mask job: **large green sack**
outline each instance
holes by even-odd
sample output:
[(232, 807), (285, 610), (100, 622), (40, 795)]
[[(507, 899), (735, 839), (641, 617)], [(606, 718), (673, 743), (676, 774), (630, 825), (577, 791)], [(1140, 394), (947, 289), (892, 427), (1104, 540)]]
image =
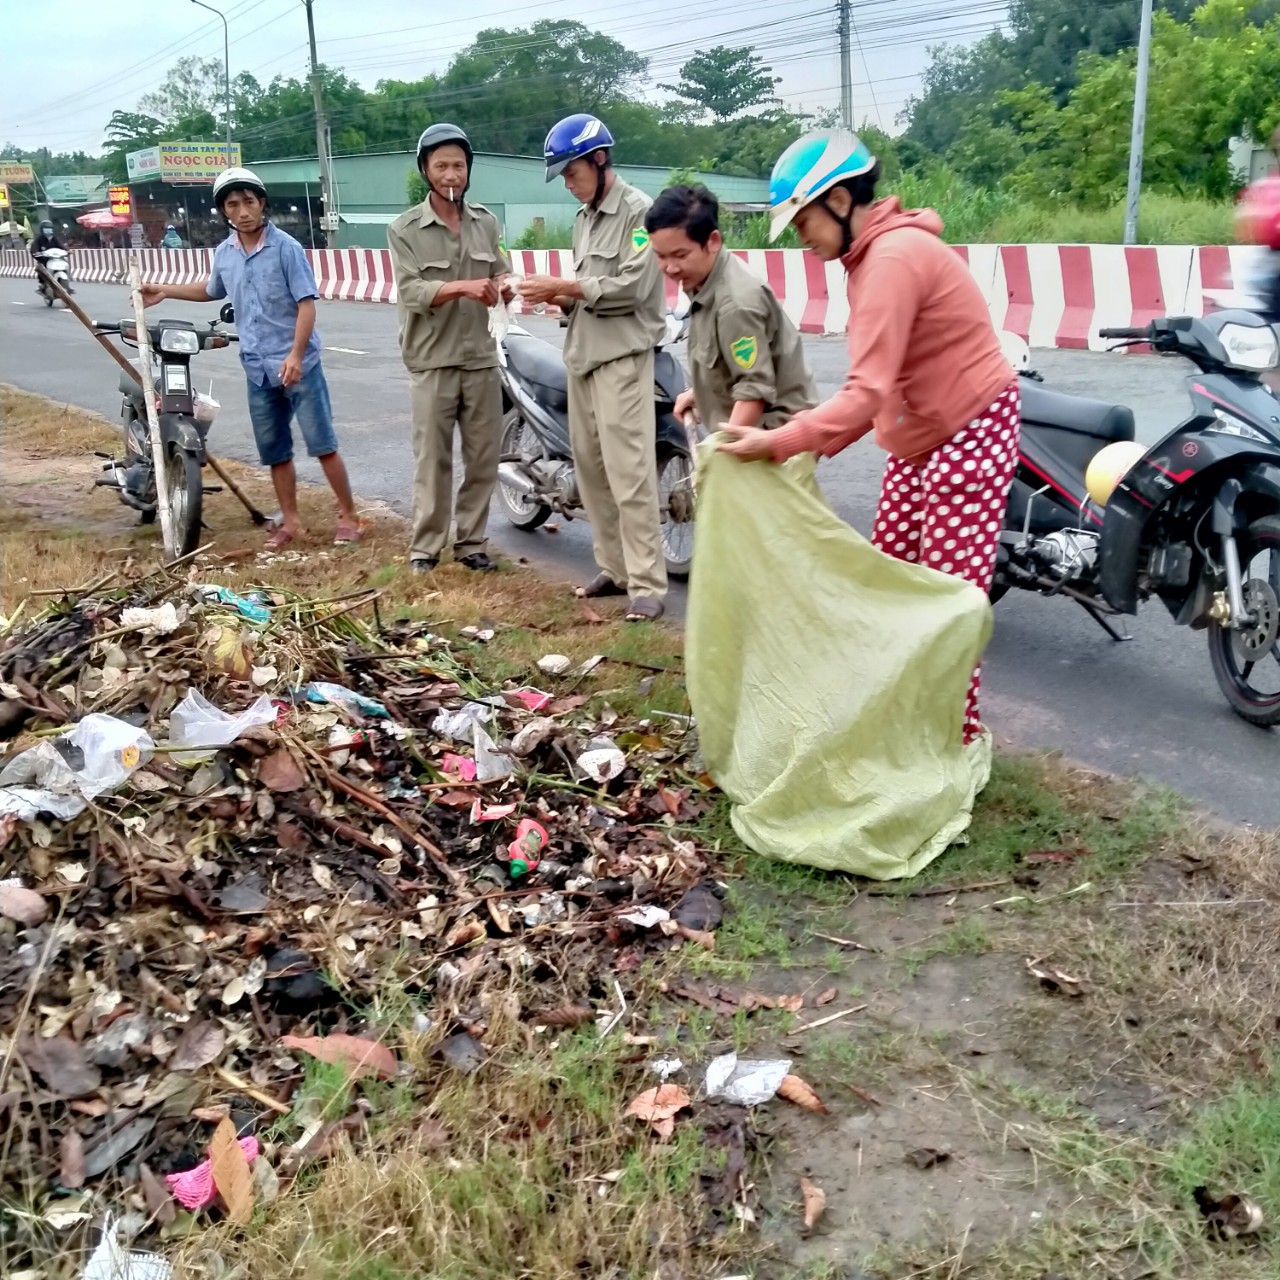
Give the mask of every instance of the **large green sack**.
[(970, 676), (991, 632), (991, 610), (983, 592), (960, 579), (885, 556), (834, 514), (816, 485), (814, 457), (804, 454), (782, 465), (743, 463), (716, 451), (711, 440), (703, 447), (698, 480), (697, 534), (688, 605), (686, 666), (688, 690), (708, 771), (733, 803), (733, 827), (749, 848), (765, 856), (884, 880), (915, 875), (967, 830), (975, 797), (988, 781), (991, 751), (989, 734), (964, 749), (962, 709)]

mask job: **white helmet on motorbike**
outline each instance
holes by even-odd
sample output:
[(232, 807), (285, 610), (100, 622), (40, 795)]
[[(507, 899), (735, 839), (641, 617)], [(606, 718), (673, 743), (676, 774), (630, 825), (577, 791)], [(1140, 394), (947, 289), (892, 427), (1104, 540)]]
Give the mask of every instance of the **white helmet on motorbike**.
[(1006, 331), (1000, 331), (999, 338), (1002, 351), (1016, 373), (1020, 374), (1030, 369), (1030, 354), (1028, 344), (1019, 335)]
[(267, 195), (267, 189), (261, 179), (247, 167), (232, 167), (227, 169), (215, 180), (212, 193), (215, 206), (221, 214), (226, 198), (234, 191), (252, 191), (265, 202)]

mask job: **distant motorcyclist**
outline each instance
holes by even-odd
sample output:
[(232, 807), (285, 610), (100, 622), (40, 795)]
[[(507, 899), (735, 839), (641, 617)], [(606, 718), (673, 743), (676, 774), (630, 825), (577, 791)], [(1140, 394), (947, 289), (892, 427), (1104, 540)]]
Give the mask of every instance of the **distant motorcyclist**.
[(49, 249), (60, 249), (65, 248), (57, 236), (52, 221), (45, 219), (39, 225), (39, 232), (32, 242), (30, 248), (30, 252), (33, 257), (38, 257)]
[[(39, 231), (36, 237), (32, 240), (29, 251), (34, 260), (42, 264), (49, 250), (64, 250), (64, 246), (58, 238), (51, 220), (45, 218), (39, 225)], [(43, 296), (43, 280), (37, 275), (37, 293)], [(68, 293), (73, 293), (68, 275), (63, 286)]]
[(182, 239), (174, 224), (171, 223), (166, 225), (164, 233), (160, 243), (160, 247), (168, 249), (180, 249), (184, 247)]

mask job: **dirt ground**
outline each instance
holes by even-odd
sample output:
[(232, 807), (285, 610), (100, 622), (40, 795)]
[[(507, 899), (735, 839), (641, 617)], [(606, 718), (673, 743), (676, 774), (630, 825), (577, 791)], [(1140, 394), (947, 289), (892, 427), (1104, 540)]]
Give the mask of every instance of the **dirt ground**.
[[(670, 1048), (687, 1064), (678, 1078), (696, 1098), (703, 1066), (717, 1052), (785, 1058), (821, 1099), (822, 1112), (774, 1101), (745, 1117), (752, 1163), (735, 1225), (696, 1238), (659, 1279), (873, 1280), (1255, 1280), (1280, 1275), (1280, 1248), (1267, 1231), (1213, 1240), (1193, 1193), (1252, 1195), (1270, 1221), (1280, 1214), (1280, 1094), (1272, 1078), (1280, 999), (1280, 838), (1207, 827), (1172, 797), (1043, 758), (1002, 758), (968, 840), (907, 885), (880, 885), (778, 865), (737, 852), (722, 811), (690, 834), (723, 850), (728, 910), (711, 951), (681, 950), (657, 973), (653, 1007), (632, 1013), (627, 1071), (643, 1071), (645, 1057)], [(154, 553), (159, 535), (92, 482), (111, 427), (10, 392), (0, 433), (0, 614)], [(317, 531), (296, 558), (273, 564), (256, 556), (261, 536), (229, 493), (211, 497), (208, 521), (231, 584), (270, 571), (328, 585), (383, 584), (394, 608), (430, 605), (457, 623), (489, 618), (512, 627), (507, 660), (554, 635), (567, 654), (638, 642), (607, 618), (584, 619), (573, 602), (521, 570), (486, 586), (447, 566), (427, 584), (404, 572), (401, 528), (390, 513), (374, 511), (371, 542), (352, 552), (335, 552)], [(311, 1186), (309, 1207), (279, 1212), (255, 1236), (222, 1240), (218, 1274), (265, 1280), (297, 1275), (407, 1280), (414, 1275), (412, 1211), (400, 1202), (390, 1230), (374, 1212), (356, 1255), (325, 1249), (326, 1230), (345, 1239), (360, 1225), (333, 1225), (347, 1185), (375, 1203), (378, 1166), (354, 1153)], [(634, 656), (657, 665), (679, 665), (679, 634), (663, 631)], [(671, 1159), (702, 1159), (696, 1112), (681, 1121)], [(801, 1227), (802, 1178), (825, 1192), (825, 1211), (812, 1228)], [(326, 528), (327, 496), (303, 497), (312, 529)], [(562, 1270), (511, 1263), (510, 1275), (581, 1275), (567, 1259)], [(260, 473), (236, 468), (261, 506), (270, 502)], [(766, 1006), (799, 995), (799, 1011)]]

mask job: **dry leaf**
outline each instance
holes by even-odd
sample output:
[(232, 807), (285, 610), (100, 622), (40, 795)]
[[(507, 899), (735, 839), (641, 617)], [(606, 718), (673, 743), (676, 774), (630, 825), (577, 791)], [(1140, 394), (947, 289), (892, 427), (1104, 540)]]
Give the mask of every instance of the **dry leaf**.
[(63, 1186), (69, 1189), (76, 1189), (84, 1185), (85, 1177), (85, 1162), (83, 1141), (78, 1131), (72, 1127), (63, 1135), (60, 1145), (60, 1180)]
[(65, 1034), (46, 1039), (27, 1037), (19, 1043), (19, 1052), (22, 1060), (44, 1083), (52, 1095), (61, 1099), (77, 1098), (95, 1092), (101, 1084), (101, 1073), (97, 1068), (88, 1063), (80, 1045)]
[(1037, 979), (1046, 990), (1070, 997), (1080, 997), (1086, 992), (1083, 980), (1043, 964), (1038, 960), (1027, 959), (1025, 963), (1028, 973)]
[(259, 781), (272, 791), (284, 793), (300, 790), (305, 786), (305, 779), (301, 770), (292, 755), (286, 747), (281, 746), (260, 760), (258, 768)]
[(148, 1165), (144, 1162), (139, 1165), (139, 1176), (145, 1204), (149, 1216), (160, 1225), (169, 1225), (176, 1217), (176, 1204), (166, 1184), (154, 1174)]
[(800, 1011), (803, 1007), (803, 995), (790, 995), (788, 996), (782, 996), (777, 999), (777, 1007), (787, 1012), (796, 1013)]
[(587, 623), (593, 625), (604, 625), (605, 619), (587, 604), (583, 601), (580, 605), (580, 609), (582, 616)]
[(303, 1052), (325, 1063), (347, 1067), (352, 1078), (373, 1075), (390, 1080), (397, 1074), (398, 1064), (394, 1053), (384, 1045), (376, 1041), (341, 1033), (321, 1037), (282, 1036), (280, 1042), (284, 1047)]
[(778, 1096), (806, 1109), (821, 1114), (828, 1114), (828, 1110), (814, 1091), (802, 1078), (793, 1074), (788, 1074), (783, 1079), (777, 1092)]
[(817, 1185), (807, 1177), (802, 1177), (800, 1183), (803, 1200), (803, 1222), (805, 1230), (810, 1231), (814, 1228), (825, 1212), (826, 1204), (826, 1196), (822, 1188)]
[(194, 1108), (189, 1114), (191, 1118), (205, 1123), (216, 1124), (229, 1117), (230, 1109), (228, 1104), (220, 1104), (215, 1106)]
[(213, 1182), (226, 1208), (228, 1217), (234, 1222), (245, 1224), (251, 1219), (253, 1205), (252, 1177), (248, 1160), (238, 1142), (234, 1124), (227, 1119), (220, 1122), (213, 1135), (210, 1146), (210, 1156)]
[(819, 1007), (824, 1006), (832, 1002), (837, 996), (838, 992), (837, 988), (833, 987), (825, 990), (818, 995), (814, 1000), (814, 1005)]
[(682, 1086), (668, 1083), (645, 1091), (632, 1100), (624, 1114), (649, 1123), (661, 1139), (668, 1139), (674, 1134), (674, 1118), (677, 1113), (691, 1105), (690, 1095)]
[(226, 1034), (221, 1026), (210, 1020), (198, 1020), (189, 1024), (174, 1049), (167, 1063), (170, 1071), (194, 1072), (216, 1061), (223, 1051), (226, 1041)]

